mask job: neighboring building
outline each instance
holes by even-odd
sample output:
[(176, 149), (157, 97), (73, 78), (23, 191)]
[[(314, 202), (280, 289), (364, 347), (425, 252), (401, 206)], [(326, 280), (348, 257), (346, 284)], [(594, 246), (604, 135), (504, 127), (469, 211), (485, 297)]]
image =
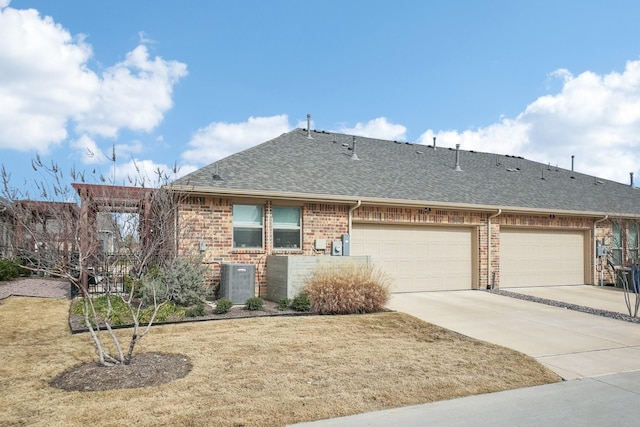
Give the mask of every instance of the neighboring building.
[[(25, 200), (15, 201), (12, 207), (14, 215), (14, 226), (11, 238), (13, 253), (35, 268), (68, 268), (70, 263), (77, 251), (77, 233), (79, 213), (79, 208), (75, 203)], [(48, 264), (52, 262), (56, 262), (55, 267)]]
[(497, 287), (596, 284), (601, 278), (600, 270), (606, 259), (596, 252), (597, 241), (609, 247), (616, 263), (623, 266), (637, 259), (640, 193), (635, 187), (512, 156), (460, 150), (301, 129), (297, 129), (262, 144), (230, 156), (175, 181), (170, 187), (187, 195), (179, 209), (179, 221), (191, 224), (189, 235), (179, 237), (178, 248), (184, 252), (201, 250), (205, 261), (216, 265), (224, 263), (251, 264), (256, 265), (256, 292), (266, 296), (266, 263), (269, 255), (330, 255), (345, 238), (344, 251), (351, 255), (367, 255), (394, 278), (393, 292), (402, 292)]

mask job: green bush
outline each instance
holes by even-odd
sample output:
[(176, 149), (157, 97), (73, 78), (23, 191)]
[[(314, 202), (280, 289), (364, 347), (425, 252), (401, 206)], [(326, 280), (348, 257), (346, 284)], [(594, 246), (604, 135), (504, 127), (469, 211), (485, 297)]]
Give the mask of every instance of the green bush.
[(7, 281), (20, 276), (20, 270), (14, 261), (6, 259), (0, 259), (0, 281)]
[(290, 306), (293, 310), (301, 312), (306, 312), (310, 311), (311, 307), (311, 303), (308, 295), (304, 293), (301, 293), (295, 297), (291, 303)]
[(250, 298), (246, 300), (245, 304), (245, 308), (250, 311), (259, 311), (263, 309), (264, 301), (259, 297), (255, 296)]
[[(108, 318), (110, 325), (115, 326), (128, 325), (133, 324), (133, 320), (127, 304), (118, 296), (111, 295), (111, 312)], [(179, 320), (185, 317), (186, 309), (178, 306), (171, 302), (166, 302), (159, 310), (155, 318), (154, 322), (162, 322), (170, 320)], [(104, 319), (108, 310), (108, 301), (106, 296), (100, 296), (92, 299), (93, 305), (96, 312), (101, 319)], [(139, 321), (145, 323), (149, 321), (154, 310), (154, 306), (149, 306), (140, 312)], [(73, 314), (84, 316), (84, 304), (83, 300), (77, 300), (72, 306), (71, 310)]]
[[(154, 322), (158, 322), (175, 321), (180, 320), (184, 318), (187, 310), (183, 307), (179, 307), (174, 302), (168, 302), (161, 306), (156, 315)], [(140, 313), (139, 320), (140, 322), (145, 323), (149, 321), (154, 310), (154, 306), (149, 306), (144, 310)]]
[(316, 270), (306, 283), (304, 291), (309, 297), (312, 310), (320, 314), (344, 314), (367, 313), (382, 311), (387, 303), (390, 295), (389, 290), (390, 279), (388, 275), (375, 267), (365, 265), (346, 264), (336, 267), (322, 267)]
[[(110, 299), (111, 303), (111, 311), (108, 318), (109, 323), (113, 326), (118, 326), (132, 323), (132, 318), (128, 307), (119, 296), (111, 295)], [(93, 306), (96, 312), (101, 319), (105, 319), (108, 309), (109, 301), (106, 296), (100, 296), (92, 299)], [(74, 314), (82, 316), (84, 315), (84, 303), (81, 298), (74, 303), (71, 310)], [(90, 319), (93, 320), (90, 314)]]
[(134, 298), (143, 298), (142, 284), (142, 280), (136, 280), (128, 275), (124, 277), (124, 289), (127, 294), (130, 294), (133, 288), (133, 294)]
[(197, 317), (201, 317), (205, 315), (205, 307), (203, 303), (202, 302), (198, 302), (195, 306), (186, 310), (185, 316), (190, 318)]
[(143, 300), (145, 304), (153, 304), (153, 291), (155, 290), (156, 300), (162, 301), (169, 300), (181, 306), (189, 306), (197, 303), (201, 301), (206, 297), (207, 291), (205, 284), (206, 268), (197, 260), (185, 259), (181, 258), (175, 260), (173, 264), (169, 266), (150, 270), (142, 279), (140, 286)]
[(233, 306), (233, 302), (227, 298), (221, 298), (216, 301), (216, 306), (214, 310), (215, 314), (224, 314), (228, 312), (232, 307)]
[(289, 298), (286, 297), (279, 300), (277, 306), (278, 310), (283, 311), (287, 310), (288, 309), (292, 302), (293, 301)]

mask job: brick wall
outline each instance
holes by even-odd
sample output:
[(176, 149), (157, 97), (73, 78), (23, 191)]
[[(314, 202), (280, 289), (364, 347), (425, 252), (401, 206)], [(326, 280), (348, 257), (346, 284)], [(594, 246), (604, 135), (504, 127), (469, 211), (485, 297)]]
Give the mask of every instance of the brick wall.
[[(331, 241), (341, 239), (341, 235), (348, 232), (348, 219), (349, 205), (310, 203), (302, 205), (302, 247), (298, 249), (274, 249), (272, 238), (272, 207), (278, 204), (268, 200), (260, 202), (241, 202), (260, 205), (264, 207), (264, 248), (258, 249), (233, 248), (233, 223), (232, 212), (233, 200), (228, 198), (200, 197), (189, 197), (179, 206), (180, 235), (178, 239), (178, 248), (181, 255), (200, 252), (204, 261), (210, 268), (212, 285), (217, 286), (220, 281), (220, 264), (225, 263), (250, 264), (256, 265), (256, 295), (266, 296), (266, 263), (267, 255), (276, 254), (296, 254), (303, 255), (330, 254)], [(315, 250), (313, 242), (317, 239), (326, 239), (327, 245), (325, 252)], [(200, 251), (201, 242), (204, 244), (204, 250)]]
[[(256, 264), (256, 294), (266, 297), (266, 257), (273, 254), (310, 255), (330, 254), (332, 241), (341, 239), (342, 234), (349, 232), (349, 209), (354, 205), (323, 203), (306, 203), (302, 205), (302, 247), (298, 249), (273, 249), (271, 211), (275, 204), (271, 201), (248, 202), (263, 205), (265, 214), (264, 229), (264, 249), (247, 249), (233, 248), (232, 198), (191, 197), (181, 204), (179, 210), (181, 229), (179, 240), (179, 251), (183, 254), (199, 252), (201, 241), (204, 245), (203, 261), (211, 267), (211, 280), (215, 285), (220, 281), (220, 263)], [(487, 263), (488, 247), (488, 217), (494, 213), (458, 210), (409, 208), (377, 206), (361, 206), (353, 212), (353, 222), (401, 224), (450, 225), (471, 227), (476, 229), (476, 271), (477, 283), (471, 284), (475, 288), (486, 288), (492, 279), (498, 287), (500, 276), (500, 231), (503, 226), (510, 227), (587, 230), (593, 230), (593, 219), (577, 217), (555, 217), (548, 215), (533, 215), (503, 214), (491, 219), (491, 264)], [(596, 226), (596, 238), (600, 239), (611, 234), (611, 222), (602, 222)], [(327, 243), (324, 251), (314, 249), (315, 239), (324, 239)], [(593, 257), (590, 257), (593, 272)], [(590, 241), (591, 248), (595, 242)]]

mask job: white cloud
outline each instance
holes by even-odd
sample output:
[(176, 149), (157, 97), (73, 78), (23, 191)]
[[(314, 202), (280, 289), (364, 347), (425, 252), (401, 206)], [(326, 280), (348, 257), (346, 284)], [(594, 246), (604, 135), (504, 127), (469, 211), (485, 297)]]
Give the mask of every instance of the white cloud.
[(0, 148), (47, 153), (51, 147), (68, 138), (70, 123), (80, 135), (115, 137), (120, 129), (149, 131), (159, 124), (164, 114), (172, 105), (172, 89), (176, 82), (187, 74), (185, 65), (175, 61), (166, 61), (159, 57), (150, 58), (146, 46), (140, 45), (127, 54), (125, 60), (107, 69), (99, 76), (86, 65), (93, 54), (90, 44), (85, 43), (83, 35), (73, 36), (50, 17), (42, 17), (35, 9), (19, 10), (7, 7), (9, 3), (5, 0), (0, 7), (0, 40), (11, 40), (0, 45)]
[(391, 123), (384, 117), (380, 117), (371, 120), (364, 124), (359, 122), (352, 128), (342, 127), (339, 131), (347, 134), (375, 138), (391, 140), (397, 140), (402, 141), (406, 139), (406, 127), (402, 125)]
[(107, 137), (116, 137), (119, 129), (124, 128), (149, 132), (161, 122), (166, 111), (172, 107), (172, 94), (173, 86), (179, 79), (187, 74), (186, 65), (175, 61), (166, 61), (159, 57), (150, 60), (147, 47), (140, 45), (128, 53), (125, 60), (106, 70), (94, 95), (98, 101), (90, 109), (75, 116), (78, 130), (85, 131)]
[(193, 165), (184, 165), (177, 169), (172, 165), (167, 165), (149, 160), (131, 159), (129, 162), (116, 164), (115, 170), (111, 176), (116, 185), (134, 186), (157, 187), (197, 170), (197, 167)]
[(10, 0), (0, 0), (0, 9), (2, 9), (10, 5)]
[(580, 172), (627, 183), (631, 172), (638, 173), (640, 166), (640, 61), (629, 61), (622, 73), (614, 72), (604, 75), (599, 75), (588, 71), (575, 76), (565, 69), (556, 70), (551, 76), (562, 80), (562, 88), (559, 93), (543, 96), (534, 101), (514, 119), (503, 119), (499, 122), (483, 128), (464, 131), (426, 131), (417, 141), (426, 144), (432, 144), (432, 137), (436, 135), (438, 145), (453, 146), (459, 142), (463, 149), (525, 156), (529, 159), (566, 168), (571, 168), (571, 156), (575, 154), (575, 169)]
[(245, 122), (235, 123), (213, 122), (207, 126), (196, 131), (188, 144), (189, 149), (181, 155), (184, 160), (200, 165), (209, 164), (225, 157), (276, 137), (291, 130), (287, 114), (267, 117), (251, 117)]

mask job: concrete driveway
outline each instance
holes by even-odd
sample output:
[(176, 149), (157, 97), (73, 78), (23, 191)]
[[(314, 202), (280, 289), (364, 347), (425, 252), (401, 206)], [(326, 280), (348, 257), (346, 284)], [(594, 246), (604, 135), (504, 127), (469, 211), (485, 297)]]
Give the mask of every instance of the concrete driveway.
[[(571, 379), (609, 375), (623, 372), (640, 371), (640, 324), (623, 321), (493, 294), (483, 291), (470, 290), (399, 294), (393, 294), (388, 308), (407, 313), (431, 323), (453, 330), (468, 336), (497, 344), (520, 351), (533, 357), (565, 379)], [(514, 291), (556, 300), (626, 313), (622, 292), (615, 293), (608, 289), (588, 286), (570, 287), (510, 289)]]

